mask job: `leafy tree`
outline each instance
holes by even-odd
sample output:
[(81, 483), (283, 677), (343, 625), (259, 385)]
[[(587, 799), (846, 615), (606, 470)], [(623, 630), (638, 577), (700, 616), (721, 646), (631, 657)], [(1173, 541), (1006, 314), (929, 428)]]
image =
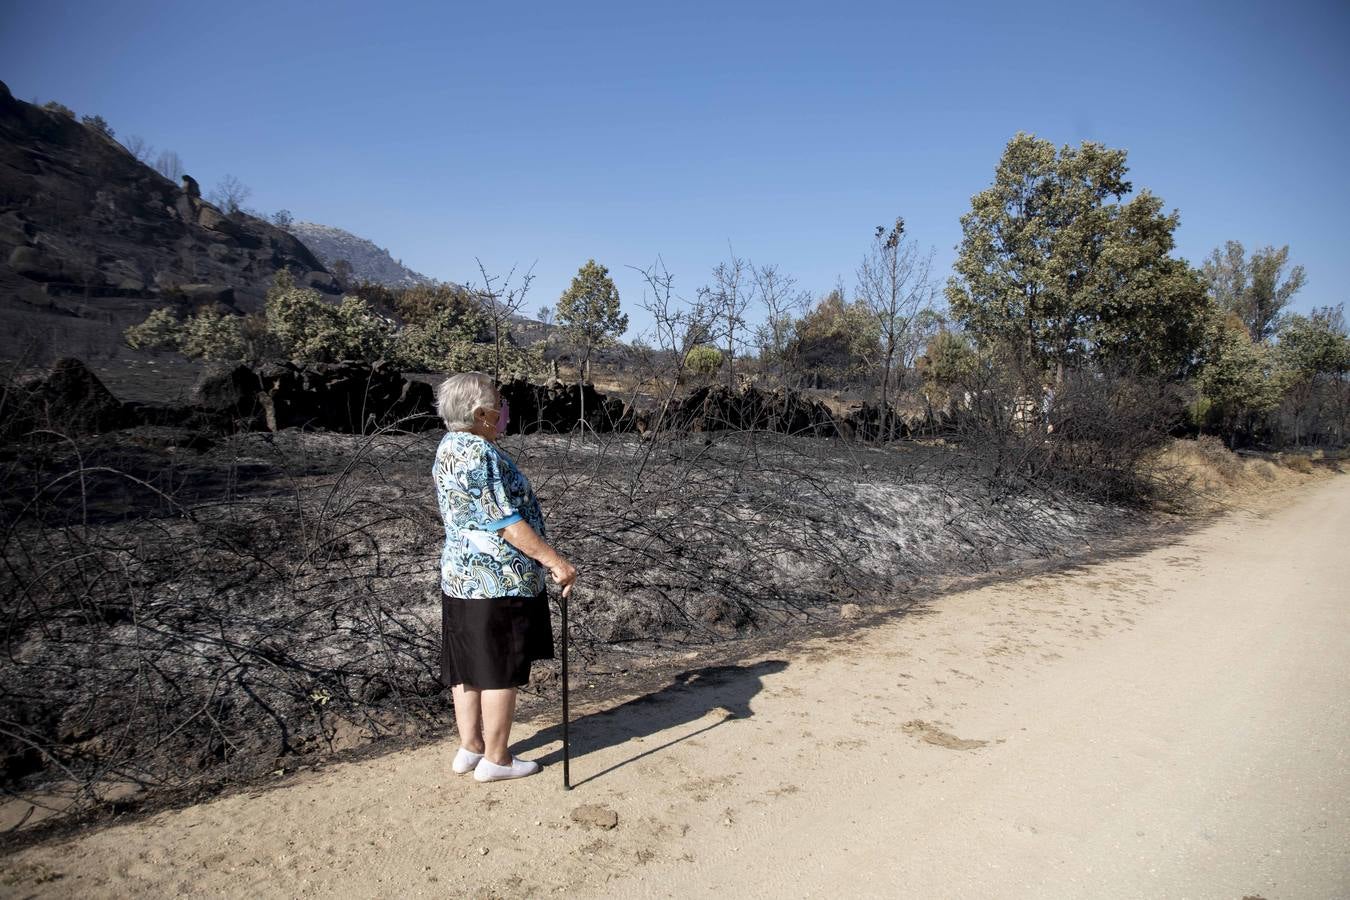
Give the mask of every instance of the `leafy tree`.
[(295, 221), (292, 214), (288, 209), (281, 209), (274, 213), (271, 218), (272, 224), (278, 228), (289, 231)]
[(76, 115), (72, 109), (57, 101), (51, 100), (44, 104), (43, 108), (49, 111), (56, 112), (69, 118), (74, 119)]
[(110, 139), (114, 137), (114, 131), (106, 120), (101, 115), (84, 116), (81, 120), (82, 124), (94, 131)]
[(997, 344), (1008, 352), (1025, 381), (1035, 381), (1052, 369), (1061, 378), (1065, 368), (1083, 362), (1129, 364), (1134, 370), (1168, 375), (1186, 372), (1202, 339), (1206, 305), (1202, 282), (1184, 261), (1170, 257), (1178, 216), (1163, 214), (1161, 201), (1147, 190), (1119, 203), (1133, 188), (1126, 178), (1125, 152), (1091, 142), (1057, 151), (1051, 143), (1021, 132), (1009, 142), (998, 165), (993, 185), (972, 198), (972, 210), (962, 217), (963, 237), (947, 293), (953, 313), (982, 344)]
[(1343, 388), (1344, 374), (1350, 367), (1350, 341), (1347, 337), (1343, 315), (1340, 308), (1327, 307), (1313, 312), (1310, 316), (1292, 314), (1282, 320), (1274, 355), (1284, 380), (1286, 401), (1292, 413), (1295, 444), (1302, 443), (1304, 420), (1309, 409), (1313, 404), (1319, 387)]
[(979, 358), (975, 348), (969, 338), (963, 333), (943, 329), (939, 331), (929, 339), (923, 354), (916, 359), (916, 368), (927, 386), (935, 387), (944, 393), (968, 381), (978, 368)]
[(1286, 275), (1284, 269), (1288, 262), (1289, 249), (1287, 245), (1278, 249), (1269, 246), (1252, 252), (1249, 259), (1242, 244), (1237, 241), (1228, 241), (1222, 249), (1215, 249), (1202, 266), (1202, 273), (1211, 295), (1220, 308), (1237, 315), (1242, 321), (1254, 341), (1263, 342), (1273, 337), (1279, 329), (1281, 317), (1293, 296), (1306, 282), (1303, 266), (1294, 266)]
[(842, 288), (837, 288), (828, 294), (797, 323), (792, 343), (792, 352), (803, 370), (818, 388), (828, 381), (853, 381), (866, 373), (879, 345), (880, 336), (876, 319), (864, 304), (846, 302)]
[(1252, 340), (1244, 323), (1235, 315), (1216, 309), (1208, 322), (1203, 363), (1199, 373), (1198, 383), (1204, 403), (1218, 420), (1231, 445), (1235, 445), (1239, 429), (1255, 417), (1273, 411), (1279, 404), (1284, 390), (1271, 348)]
[(593, 350), (616, 340), (628, 328), (628, 315), (621, 312), (619, 293), (606, 267), (591, 259), (584, 264), (557, 302), (555, 316), (568, 338), (583, 346), (582, 380), (588, 382), (591, 378), (590, 363)]

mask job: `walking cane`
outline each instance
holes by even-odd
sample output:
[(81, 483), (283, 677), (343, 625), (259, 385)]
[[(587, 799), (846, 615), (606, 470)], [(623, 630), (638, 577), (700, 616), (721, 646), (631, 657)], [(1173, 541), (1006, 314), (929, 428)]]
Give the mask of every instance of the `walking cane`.
[(564, 789), (570, 791), (570, 753), (568, 728), (569, 718), (568, 646), (568, 613), (567, 596), (565, 592), (560, 594), (560, 604), (562, 620), (561, 637), (562, 643), (562, 718), (563, 764), (563, 781)]

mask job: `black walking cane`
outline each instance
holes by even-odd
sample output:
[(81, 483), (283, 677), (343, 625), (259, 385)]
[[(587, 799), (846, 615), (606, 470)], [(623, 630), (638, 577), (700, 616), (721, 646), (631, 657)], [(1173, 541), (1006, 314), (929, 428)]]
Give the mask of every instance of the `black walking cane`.
[(568, 616), (567, 593), (563, 591), (560, 595), (560, 605), (562, 620), (561, 638), (562, 643), (562, 718), (563, 764), (563, 781), (564, 789), (570, 791), (570, 753), (568, 728), (569, 718), (568, 646)]

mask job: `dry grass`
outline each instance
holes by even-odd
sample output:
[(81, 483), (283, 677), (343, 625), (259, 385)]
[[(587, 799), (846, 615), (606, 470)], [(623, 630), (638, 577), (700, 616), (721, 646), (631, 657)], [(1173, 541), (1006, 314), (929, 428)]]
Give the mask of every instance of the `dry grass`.
[(1196, 440), (1180, 439), (1171, 441), (1147, 463), (1148, 475), (1167, 485), (1182, 507), (1203, 508), (1220, 505), (1235, 497), (1295, 484), (1316, 473), (1312, 460), (1322, 458), (1320, 453), (1283, 454), (1274, 459), (1243, 457), (1231, 451), (1216, 437), (1202, 436)]

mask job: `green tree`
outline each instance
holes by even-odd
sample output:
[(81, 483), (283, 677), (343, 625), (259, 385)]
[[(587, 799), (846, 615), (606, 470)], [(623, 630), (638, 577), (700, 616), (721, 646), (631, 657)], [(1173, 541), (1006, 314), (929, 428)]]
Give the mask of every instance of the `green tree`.
[(1283, 311), (1306, 280), (1303, 266), (1295, 266), (1285, 274), (1289, 253), (1288, 245), (1277, 249), (1269, 246), (1252, 252), (1249, 259), (1242, 244), (1237, 241), (1228, 241), (1222, 249), (1215, 249), (1202, 265), (1202, 273), (1212, 298), (1221, 308), (1238, 316), (1247, 328), (1252, 340), (1260, 342), (1269, 341), (1279, 329)]
[(581, 267), (569, 286), (559, 298), (555, 314), (558, 323), (570, 339), (583, 347), (582, 381), (591, 381), (590, 361), (593, 350), (616, 340), (628, 328), (628, 316), (621, 312), (619, 293), (606, 268), (592, 259)]
[(1179, 216), (1163, 214), (1161, 200), (1145, 189), (1126, 202), (1119, 202), (1134, 189), (1126, 178), (1126, 153), (1092, 142), (1058, 150), (1049, 142), (1021, 132), (1009, 142), (998, 165), (993, 185), (973, 197), (971, 210), (961, 218), (963, 237), (947, 295), (956, 318), (984, 345), (998, 345), (1009, 354), (1024, 380), (1034, 383), (1051, 370), (1061, 379), (1065, 368), (1083, 362), (1124, 364), (1145, 372), (1172, 375), (1187, 371), (1202, 340), (1207, 303), (1200, 278), (1184, 261), (1170, 257)]
[(1340, 308), (1327, 307), (1313, 312), (1310, 316), (1295, 314), (1287, 316), (1282, 321), (1275, 350), (1276, 361), (1284, 380), (1285, 398), (1293, 418), (1295, 444), (1302, 444), (1304, 418), (1315, 400), (1319, 388), (1343, 388), (1344, 374), (1350, 367), (1350, 345)]
[(878, 350), (880, 335), (877, 319), (865, 305), (859, 302), (848, 303), (841, 288), (836, 288), (824, 297), (797, 322), (790, 352), (814, 386), (819, 387), (828, 382), (851, 382), (865, 375)]
[(1218, 420), (1231, 446), (1235, 445), (1238, 432), (1243, 425), (1249, 426), (1254, 417), (1268, 413), (1278, 407), (1283, 394), (1283, 386), (1272, 350), (1264, 344), (1252, 341), (1244, 323), (1235, 315), (1216, 308), (1210, 317), (1207, 329), (1204, 359), (1197, 381), (1204, 404)]
[(926, 384), (948, 391), (966, 382), (976, 372), (979, 362), (978, 355), (969, 338), (963, 333), (942, 329), (930, 338), (923, 353), (916, 361), (916, 368)]

